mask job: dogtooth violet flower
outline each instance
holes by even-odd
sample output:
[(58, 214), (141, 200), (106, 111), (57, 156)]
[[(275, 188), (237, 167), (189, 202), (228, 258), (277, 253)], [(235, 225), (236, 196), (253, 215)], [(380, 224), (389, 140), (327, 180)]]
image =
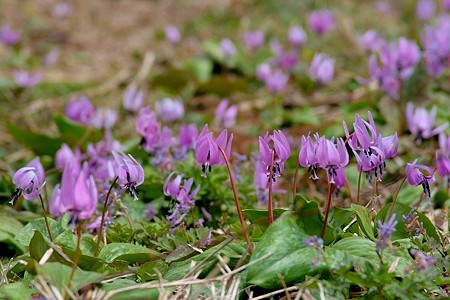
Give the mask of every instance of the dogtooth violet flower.
[(424, 50), (425, 63), (428, 74), (435, 78), (437, 77), (450, 67), (450, 16), (442, 16), (434, 27), (429, 26), (425, 27), (421, 35), (421, 39)]
[(350, 135), (347, 125), (345, 121), (343, 121), (343, 125), (347, 140), (348, 140), (348, 145), (354, 150), (361, 150), (363, 151), (368, 149), (372, 146), (378, 145), (378, 136), (376, 126), (372, 116), (370, 112), (368, 112), (368, 116), (369, 122), (362, 119), (359, 114), (355, 114), (355, 122), (353, 123), (354, 133)]
[(244, 42), (247, 48), (254, 50), (255, 49), (259, 48), (264, 42), (264, 34), (260, 31), (247, 31), (244, 35)]
[(21, 36), (20, 32), (14, 31), (11, 27), (7, 26), (3, 26), (0, 30), (0, 41), (4, 44), (10, 46), (12, 46), (17, 44), (20, 42)]
[(345, 172), (339, 169), (342, 169), (348, 164), (349, 160), (349, 156), (346, 149), (344, 141), (340, 138), (335, 141), (335, 138), (328, 139), (321, 137), (317, 142), (317, 148), (316, 153), (319, 163), (319, 167), (327, 171), (328, 177), (329, 182), (334, 184), (338, 187), (342, 187), (342, 183), (346, 182), (345, 176)]
[[(422, 185), (425, 194), (429, 197), (431, 196), (430, 188), (428, 183), (432, 183), (435, 181), (434, 174), (434, 170), (429, 167), (421, 164), (417, 164), (417, 159), (412, 163), (408, 163), (405, 169), (406, 177), (408, 182), (411, 186), (415, 186)], [(426, 173), (425, 175), (421, 170), (425, 171)]]
[(32, 87), (36, 85), (41, 81), (42, 77), (42, 73), (38, 71), (39, 72), (32, 72), (24, 70), (17, 70), (13, 72), (13, 76), (14, 80), (18, 86), (26, 88), (28, 88)]
[(443, 133), (442, 132), (439, 136), (439, 141), (440, 149), (436, 150), (436, 168), (438, 173), (442, 178), (449, 177), (450, 175), (450, 137), (445, 137), (447, 136)]
[(135, 85), (130, 85), (132, 86), (128, 87), (124, 94), (123, 102), (123, 106), (126, 110), (134, 112), (138, 111), (142, 106), (144, 101), (144, 93), (141, 91), (137, 89)]
[(167, 178), (165, 182), (163, 187), (163, 191), (166, 196), (170, 196), (174, 199), (178, 201), (179, 209), (182, 213), (188, 213), (194, 205), (194, 198), (197, 194), (200, 188), (200, 184), (190, 193), (193, 183), (193, 178), (188, 179), (183, 181), (185, 182), (182, 185), (181, 182), (183, 175), (177, 175), (172, 181), (172, 178), (175, 173), (176, 172), (172, 172)]
[(26, 200), (32, 200), (38, 197), (45, 184), (45, 172), (38, 156), (31, 161), (26, 166), (21, 168), (14, 174), (13, 178), (13, 182), (16, 186), (16, 190), (13, 192), (12, 197), (9, 203), (13, 204), (22, 194)]
[[(269, 191), (269, 182), (268, 182), (265, 168), (263, 168), (261, 162), (258, 157), (255, 161), (254, 184), (258, 202), (258, 204), (263, 205), (267, 205), (268, 201)], [(278, 186), (278, 181), (274, 181), (272, 186), (273, 194), (285, 194), (287, 190), (279, 189)]]
[[(272, 135), (269, 135), (267, 131), (264, 137), (259, 137), (259, 151), (262, 164), (266, 171), (266, 175), (270, 176), (270, 167), (272, 164), (272, 176), (271, 180), (276, 181), (276, 178), (281, 176), (284, 169), (284, 163), (289, 157), (291, 152), (289, 143), (287, 139), (281, 130), (274, 130)], [(274, 151), (274, 155), (273, 166), (272, 163), (272, 154)], [(272, 141), (272, 148), (269, 147), (269, 145)]]
[(416, 15), (419, 20), (425, 21), (431, 19), (434, 15), (436, 10), (436, 6), (435, 5), (434, 0), (419, 0), (416, 7)]
[(309, 76), (314, 80), (320, 85), (328, 83), (333, 80), (334, 72), (334, 66), (335, 60), (322, 53), (319, 53), (314, 56), (309, 69)]
[(175, 44), (179, 43), (181, 39), (181, 35), (180, 32), (177, 27), (173, 25), (170, 25), (165, 28), (165, 36), (167, 40), (168, 41), (173, 44)]
[(324, 35), (328, 32), (334, 27), (335, 27), (335, 20), (333, 15), (330, 11), (326, 10), (318, 10), (310, 13), (308, 19), (308, 24), (311, 30), (316, 33), (320, 35)]
[(301, 26), (292, 26), (289, 30), (288, 35), (288, 39), (291, 46), (295, 48), (299, 48), (303, 46), (307, 39), (306, 33), (305, 32)]
[(90, 218), (96, 211), (98, 200), (98, 193), (93, 176), (86, 177), (84, 171), (79, 168), (73, 168), (71, 162), (65, 166), (62, 176), (61, 183), (55, 187), (49, 207), (51, 213), (57, 216), (61, 216), (68, 212), (71, 216), (72, 222), (74, 223), (78, 220), (85, 220)]
[(223, 38), (220, 43), (220, 47), (221, 53), (224, 58), (228, 58), (234, 56), (236, 52), (236, 48), (233, 42), (228, 38)]
[(230, 105), (229, 100), (227, 99), (223, 99), (219, 104), (216, 109), (215, 113), (215, 117), (217, 121), (221, 128), (222, 127), (228, 128), (233, 126), (235, 123), (238, 110), (238, 107), (235, 105)]
[(155, 110), (162, 120), (166, 122), (172, 122), (177, 120), (183, 117), (184, 113), (184, 108), (183, 103), (179, 100), (172, 99), (168, 98), (161, 99), (163, 100), (157, 102), (155, 106)]
[(65, 113), (66, 117), (73, 121), (87, 126), (91, 125), (93, 119), (95, 114), (95, 108), (91, 103), (89, 99), (83, 96), (78, 97), (72, 97), (69, 101), (65, 108)]
[(141, 165), (129, 154), (127, 155), (122, 152), (113, 151), (112, 153), (116, 164), (117, 164), (116, 175), (118, 178), (118, 183), (120, 187), (129, 191), (130, 195), (134, 197), (134, 200), (137, 200), (138, 191), (137, 191), (136, 187), (142, 184), (144, 180), (144, 171)]
[(209, 130), (208, 125), (206, 124), (197, 139), (195, 150), (195, 155), (196, 161), (202, 165), (203, 176), (206, 177), (206, 172), (211, 170), (211, 166), (216, 165), (221, 165), (225, 164), (224, 160), (220, 151), (219, 147), (223, 149), (227, 157), (229, 157), (231, 153), (231, 147), (233, 138), (233, 134), (231, 134), (228, 140), (228, 133), (225, 128), (218, 137), (214, 140), (213, 135)]
[(444, 131), (447, 127), (449, 123), (445, 123), (438, 127), (435, 127), (435, 121), (437, 110), (434, 106), (429, 114), (426, 109), (421, 107), (414, 108), (413, 103), (409, 102), (406, 109), (406, 118), (409, 130), (413, 134), (417, 137), (417, 142), (421, 143), (422, 139), (427, 139), (431, 137)]
[(312, 141), (310, 135), (301, 137), (301, 144), (299, 153), (298, 162), (302, 167), (307, 167), (310, 174), (309, 178), (315, 180), (319, 178), (317, 175), (317, 171), (319, 163), (317, 156), (317, 151), (318, 141), (320, 138), (318, 133), (313, 134), (315, 138), (315, 142)]

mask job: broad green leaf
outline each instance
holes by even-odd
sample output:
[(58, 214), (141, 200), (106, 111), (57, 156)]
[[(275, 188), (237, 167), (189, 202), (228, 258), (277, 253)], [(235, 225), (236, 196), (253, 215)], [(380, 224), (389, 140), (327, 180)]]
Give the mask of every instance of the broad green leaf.
[[(64, 286), (68, 285), (71, 273), (72, 272), (72, 268), (63, 264), (50, 262), (43, 265), (38, 265), (36, 266), (38, 274), (42, 275), (49, 283), (54, 285), (60, 290), (62, 290)], [(96, 283), (105, 278), (105, 274), (94, 272), (83, 271), (78, 269), (75, 272), (73, 280), (71, 284), (71, 290), (74, 291), (78, 290), (87, 285), (94, 283)]]
[(311, 263), (316, 257), (316, 250), (310, 247), (304, 246), (304, 239), (310, 237), (305, 233), (304, 224), (298, 220), (302, 219), (296, 213), (288, 211), (281, 215), (268, 229), (261, 238), (256, 246), (250, 262), (269, 254), (272, 255), (257, 263), (250, 266), (247, 270), (247, 283), (257, 285), (269, 289), (273, 289), (283, 287), (278, 276), (281, 275), (287, 285), (302, 281), (306, 275), (313, 274), (321, 270), (321, 267), (313, 268)]
[(61, 141), (58, 139), (17, 126), (12, 123), (6, 122), (5, 126), (9, 134), (19, 143), (25, 146), (31, 150), (38, 155), (46, 155), (53, 156), (61, 146)]
[(142, 282), (145, 282), (158, 279), (158, 275), (155, 269), (161, 274), (164, 275), (168, 268), (167, 264), (163, 261), (159, 260), (158, 261), (154, 261), (148, 262), (144, 264), (135, 272)]
[(191, 70), (195, 75), (198, 82), (205, 82), (209, 80), (211, 76), (213, 68), (213, 64), (212, 63), (209, 59), (201, 58), (193, 58), (188, 61), (187, 61), (185, 65), (187, 69)]
[(0, 242), (3, 246), (1, 247), (5, 247), (11, 248), (20, 253), (25, 252), (25, 248), (19, 243), (15, 240), (15, 236), (20, 230), (24, 226), (20, 222), (13, 218), (6, 216), (0, 216)]
[[(242, 212), (245, 218), (249, 220), (251, 224), (262, 225), (266, 225), (268, 220), (267, 221), (268, 215), (268, 210), (262, 209), (243, 209)], [(287, 210), (283, 209), (274, 209), (273, 212), (274, 215), (274, 219), (278, 218), (281, 215)]]
[(107, 262), (110, 263), (116, 260), (124, 260), (130, 263), (143, 263), (152, 260), (158, 259), (162, 259), (163, 255), (153, 250), (137, 245), (125, 243), (112, 243), (103, 247), (98, 256), (98, 257), (103, 259)]
[[(404, 204), (396, 203), (393, 211), (396, 215), (396, 219), (398, 223), (395, 230), (392, 234), (390, 239), (395, 240), (407, 238), (410, 236), (405, 229), (405, 223), (402, 219), (402, 215), (408, 215), (412, 208)], [(416, 210), (414, 210), (418, 217), (418, 221), (423, 224), (424, 229), (425, 229), (428, 236), (434, 238), (436, 242), (440, 241), (440, 238), (436, 229), (429, 219), (425, 215), (421, 213)], [(381, 211), (377, 215), (374, 222), (378, 222), (378, 220), (385, 222), (388, 214), (393, 203), (388, 203), (390, 204), (385, 205)]]
[(357, 220), (360, 227), (363, 232), (369, 239), (373, 241), (375, 240), (373, 227), (371, 223), (371, 219), (368, 210), (363, 206), (352, 204), (354, 205), (351, 206), (355, 208)]
[(54, 121), (60, 133), (61, 141), (71, 146), (80, 143), (80, 141), (86, 142), (87, 141), (92, 141), (94, 137), (97, 137), (96, 141), (101, 137), (101, 133), (96, 129), (89, 128), (85, 126), (76, 123), (72, 121), (61, 115), (54, 116)]
[(23, 282), (13, 282), (15, 283), (6, 284), (2, 284), (0, 287), (0, 299), (17, 300), (29, 299), (32, 298), (32, 292), (29, 286)]
[[(39, 231), (45, 237), (49, 240), (49, 237), (47, 229), (44, 218), (40, 218), (34, 220), (30, 222), (18, 232), (15, 238), (20, 244), (24, 246), (28, 246), (35, 232), (35, 231)], [(58, 222), (50, 218), (47, 218), (53, 238), (57, 238), (60, 234), (64, 232), (65, 230), (61, 224), (61, 222)]]
[[(150, 289), (136, 289), (120, 292), (114, 295), (108, 299), (115, 300), (129, 300), (152, 299), (158, 299), (159, 293), (157, 288), (152, 288)], [(101, 289), (108, 292), (108, 291), (113, 293), (115, 289), (116, 290), (123, 288), (134, 286), (137, 285), (135, 281), (127, 279), (121, 279), (111, 282), (101, 284)], [(167, 288), (166, 291), (169, 292), (175, 288)]]
[(222, 97), (229, 96), (235, 93), (242, 92), (247, 92), (249, 83), (247, 79), (243, 78), (237, 78), (226, 76), (220, 76), (216, 75), (211, 77), (208, 81), (199, 85), (197, 89), (197, 94), (215, 94)]

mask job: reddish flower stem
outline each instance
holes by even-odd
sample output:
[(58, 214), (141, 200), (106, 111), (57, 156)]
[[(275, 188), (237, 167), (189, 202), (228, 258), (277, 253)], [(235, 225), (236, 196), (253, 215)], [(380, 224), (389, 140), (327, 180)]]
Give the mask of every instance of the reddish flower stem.
[(45, 222), (49, 236), (50, 239), (53, 243), (53, 239), (50, 228), (46, 214), (47, 213), (44, 206), (44, 202), (41, 194), (39, 194), (39, 196), (41, 204), (43, 210), (43, 214)]
[(220, 151), (223, 157), (226, 164), (229, 175), (231, 187), (232, 187), (233, 193), (238, 214), (241, 225), (242, 231), (246, 240), (247, 245), (250, 253), (253, 253), (253, 246), (250, 240), (247, 229), (246, 225), (241, 209), (239, 201), (237, 192), (232, 173), (230, 164), (225, 152), (219, 145), (218, 148)]
[(107, 210), (107, 206), (109, 198), (110, 195), (113, 187), (118, 180), (118, 177), (116, 176), (110, 186), (105, 198), (104, 203), (102, 214), (102, 216), (100, 226), (98, 233), (98, 236), (96, 246), (94, 252), (94, 257), (96, 257), (98, 253), (100, 243), (103, 232), (104, 223), (105, 219), (105, 215)]
[(328, 188), (327, 201), (327, 205), (325, 214), (325, 218), (322, 230), (321, 237), (323, 241), (326, 231), (326, 229), (328, 220), (329, 212), (331, 208), (332, 192), (332, 184), (329, 180), (329, 177), (328, 180)]
[(269, 173), (269, 183), (268, 206), (268, 224), (270, 225), (272, 224), (274, 220), (273, 211), (273, 168), (274, 164), (275, 150), (273, 149), (272, 151), (270, 168)]

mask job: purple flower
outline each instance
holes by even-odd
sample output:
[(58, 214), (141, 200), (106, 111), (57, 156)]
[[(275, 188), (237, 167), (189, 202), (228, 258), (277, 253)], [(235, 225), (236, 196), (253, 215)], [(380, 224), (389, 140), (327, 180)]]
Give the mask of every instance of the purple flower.
[(26, 167), (23, 167), (18, 170), (13, 177), (13, 182), (17, 188), (13, 193), (11, 201), (8, 203), (13, 204), (17, 198), (18, 199), (22, 194), (26, 200), (32, 200), (38, 197), (45, 184), (45, 172), (38, 156), (28, 163)]
[(123, 106), (126, 110), (134, 112), (138, 111), (142, 106), (144, 101), (144, 96), (143, 92), (137, 89), (135, 85), (132, 85), (125, 91), (123, 101)]
[[(268, 136), (268, 131), (264, 137), (259, 137), (259, 151), (263, 167), (265, 168), (267, 176), (270, 176), (270, 167), (272, 164), (272, 179), (275, 183), (277, 177), (280, 177), (284, 169), (284, 163), (289, 157), (291, 152), (289, 143), (287, 139), (281, 130), (274, 130), (272, 135)], [(273, 166), (272, 163), (272, 154), (274, 151), (274, 155)], [(271, 141), (273, 145), (272, 148), (268, 146)]]
[(45, 66), (50, 66), (55, 64), (60, 56), (60, 51), (57, 49), (52, 49), (52, 50), (48, 52), (42, 60), (42, 64)]
[(20, 32), (15, 31), (10, 27), (6, 25), (7, 26), (3, 26), (0, 30), (0, 41), (4, 44), (10, 46), (12, 46), (17, 44), (20, 42), (21, 36)]
[(74, 166), (79, 166), (81, 162), (81, 154), (78, 147), (74, 153), (67, 144), (63, 144), (62, 146), (57, 152), (55, 156), (55, 165), (58, 169), (62, 170), (68, 163), (71, 163), (73, 167)]
[(385, 155), (386, 159), (395, 157), (396, 156), (398, 152), (399, 140), (396, 132), (395, 134), (385, 137), (381, 137), (381, 134), (379, 137), (379, 141), (381, 145), (380, 149), (382, 149)]
[(303, 46), (307, 39), (306, 33), (305, 32), (301, 26), (292, 26), (289, 31), (288, 36), (289, 43), (290, 43), (292, 47), (297, 48), (299, 48)]
[[(412, 186), (422, 185), (425, 193), (429, 198), (431, 195), (429, 184), (435, 181), (434, 175), (434, 171), (430, 167), (416, 163), (417, 159), (412, 163), (407, 163), (405, 171), (408, 183)], [(421, 170), (425, 171), (427, 174), (422, 173)]]
[(416, 15), (419, 20), (425, 21), (431, 19), (434, 15), (436, 10), (436, 6), (435, 5), (434, 0), (419, 0), (416, 7)]
[(295, 68), (299, 60), (298, 53), (295, 52), (297, 51), (280, 51), (277, 55), (275, 62), (278, 67), (285, 71), (289, 71)]
[(375, 30), (372, 29), (367, 31), (358, 38), (358, 41), (361, 47), (365, 50), (371, 52), (376, 52), (381, 50), (384, 46), (386, 42), (384, 40)]
[(177, 120), (183, 117), (184, 113), (184, 108), (183, 104), (180, 100), (176, 100), (168, 98), (164, 98), (163, 100), (157, 102), (155, 106), (155, 110), (164, 122), (172, 122)]
[(450, 11), (450, 0), (442, 0), (442, 8), (446, 10), (446, 11)]
[(272, 72), (272, 68), (271, 67), (268, 63), (264, 63), (259, 65), (258, 66), (256, 72), (256, 76), (259, 80), (264, 81), (269, 77)]
[(310, 174), (309, 178), (314, 180), (318, 179), (317, 173), (317, 169), (319, 165), (319, 161), (317, 157), (317, 150), (319, 137), (318, 133), (314, 134), (315, 142), (312, 142), (311, 138), (308, 133), (308, 137), (302, 136), (301, 140), (301, 144), (299, 153), (298, 162), (302, 167), (307, 167)]
[(177, 27), (173, 25), (170, 25), (165, 28), (165, 36), (167, 40), (168, 41), (173, 44), (175, 44), (179, 43), (181, 39), (181, 35)]
[(121, 188), (129, 190), (130, 195), (134, 197), (134, 200), (138, 200), (136, 187), (142, 184), (144, 180), (144, 171), (142, 167), (130, 154), (126, 155), (122, 152), (113, 151), (112, 153), (115, 161), (117, 165), (116, 174), (118, 178), (118, 183)]
[(350, 147), (354, 150), (366, 150), (373, 146), (378, 145), (378, 136), (376, 126), (372, 116), (370, 112), (368, 112), (368, 116), (369, 122), (363, 120), (357, 113), (355, 116), (355, 121), (353, 124), (354, 129), (354, 133), (350, 135), (347, 125), (345, 121), (343, 121), (343, 125), (347, 140)]
[(145, 216), (146, 216), (148, 221), (149, 221), (153, 220), (156, 215), (158, 214), (158, 210), (156, 210), (154, 206), (150, 204), (148, 204), (145, 212)]
[(220, 43), (220, 47), (221, 53), (224, 58), (228, 58), (234, 56), (236, 52), (236, 48), (233, 42), (228, 38), (223, 38)]
[(96, 128), (104, 129), (109, 130), (114, 126), (116, 122), (118, 117), (118, 113), (116, 110), (108, 108), (98, 108), (95, 112), (94, 116), (92, 120), (92, 125)]
[(359, 170), (365, 173), (369, 176), (369, 181), (370, 183), (373, 175), (378, 178), (378, 181), (381, 181), (381, 176), (383, 173), (385, 168), (385, 164), (386, 156), (383, 150), (378, 147), (373, 146), (359, 153), (353, 150), (358, 166), (358, 170)]
[(325, 84), (333, 80), (334, 72), (334, 66), (335, 60), (322, 53), (319, 53), (314, 55), (311, 65), (309, 69), (309, 76), (314, 80), (318, 82), (318, 84)]
[(49, 207), (48, 209), (51, 214), (55, 216), (60, 217), (64, 216), (64, 212), (60, 209), (62, 209), (61, 202), (61, 191), (60, 184), (57, 184), (54, 188), (49, 205)]
[(436, 150), (436, 166), (438, 174), (443, 178), (448, 177), (450, 176), (450, 137), (445, 137), (447, 136), (443, 133), (442, 132), (439, 136), (439, 141), (440, 149)]
[(437, 77), (450, 67), (450, 17), (444, 17), (444, 16), (439, 19), (438, 24), (434, 27), (427, 27), (423, 30), (421, 38), (424, 49), (424, 54), (427, 72), (430, 76)]
[(176, 172), (171, 172), (173, 173), (170, 173), (165, 182), (163, 188), (163, 193), (167, 196), (171, 196), (176, 199), (178, 195), (180, 190), (181, 185), (181, 181), (184, 175), (177, 175), (172, 181), (172, 177), (175, 173)]
[(223, 149), (227, 157), (229, 157), (231, 153), (231, 147), (233, 138), (233, 134), (231, 134), (228, 140), (228, 133), (226, 129), (223, 130), (216, 140), (213, 139), (213, 134), (209, 132), (207, 123), (198, 137), (195, 150), (195, 155), (196, 161), (202, 165), (203, 176), (206, 177), (206, 171), (211, 171), (211, 166), (216, 165), (222, 165), (225, 163), (222, 156), (221, 152), (219, 151), (219, 147)]
[[(421, 57), (420, 49), (415, 42), (407, 40), (406, 38), (401, 37), (398, 41), (392, 44), (391, 47), (390, 53), (384, 53), (388, 56), (392, 55), (396, 66), (399, 71), (400, 78), (404, 80), (410, 77), (413, 71), (415, 66), (419, 61)], [(390, 62), (391, 57), (385, 58)], [(382, 60), (385, 59), (382, 52)]]
[(260, 31), (247, 31), (244, 35), (244, 42), (246, 46), (246, 47), (252, 50), (259, 48), (264, 42), (264, 34)]
[(181, 125), (180, 127), (179, 138), (179, 145), (180, 147), (184, 147), (188, 149), (193, 148), (195, 147), (195, 143), (197, 139), (198, 133), (198, 132), (197, 128), (195, 124), (189, 124), (185, 125)]
[(267, 89), (271, 92), (275, 94), (276, 94), (280, 93), (285, 87), (288, 82), (289, 78), (290, 77), (283, 72), (284, 71), (278, 70), (274, 70), (265, 77), (264, 83)]
[[(74, 222), (77, 220), (85, 220), (91, 217), (96, 211), (98, 200), (98, 192), (92, 175), (87, 179), (82, 169), (80, 172), (75, 172), (70, 164), (65, 167), (62, 175), (60, 191), (55, 191), (56, 195), (52, 196), (52, 200), (56, 202), (51, 204), (52, 208), (56, 215), (67, 213), (71, 214)], [(57, 208), (58, 200), (60, 206), (59, 211)]]
[(320, 35), (325, 35), (328, 31), (334, 27), (335, 27), (335, 20), (333, 15), (330, 11), (326, 10), (318, 10), (310, 13), (308, 19), (308, 24), (312, 31)]
[(65, 110), (65, 114), (69, 119), (73, 121), (87, 126), (91, 125), (95, 114), (95, 109), (89, 100), (89, 99), (83, 96), (78, 97), (72, 97), (66, 106)]
[(52, 16), (55, 18), (64, 18), (68, 16), (71, 12), (72, 8), (72, 6), (70, 3), (66, 2), (59, 2), (53, 7)]
[(421, 108), (419, 107), (415, 109), (413, 105), (410, 101), (407, 105), (406, 116), (408, 127), (411, 133), (415, 135), (418, 143), (421, 143), (422, 139), (427, 139), (431, 137), (444, 131), (448, 127), (448, 122), (438, 127), (434, 128), (435, 124), (435, 120), (437, 109), (436, 107), (433, 107), (430, 113), (427, 112), (425, 108)]
[(387, 246), (391, 245), (389, 241), (393, 232), (397, 230), (395, 228), (398, 223), (396, 220), (396, 215), (394, 212), (386, 223), (382, 223), (381, 220), (378, 220), (378, 237), (376, 243), (377, 252), (378, 251), (384, 250)]
[(339, 187), (344, 182), (346, 182), (345, 173), (338, 169), (343, 168), (348, 164), (349, 160), (349, 156), (346, 149), (344, 141), (340, 137), (335, 144), (334, 137), (329, 140), (323, 137), (316, 142), (318, 143), (316, 153), (319, 162), (319, 166), (328, 172), (328, 179), (330, 183), (339, 184)]
[(228, 99), (223, 99), (219, 104), (215, 112), (215, 117), (220, 127), (224, 127), (227, 128), (231, 127), (235, 124), (237, 115), (238, 109), (236, 105), (228, 105), (230, 104)]
[(42, 74), (39, 72), (35, 72), (33, 73), (28, 71), (22, 70), (17, 70), (13, 72), (13, 76), (15, 81), (17, 85), (21, 87), (28, 88), (32, 87), (36, 85), (40, 82), (42, 78)]

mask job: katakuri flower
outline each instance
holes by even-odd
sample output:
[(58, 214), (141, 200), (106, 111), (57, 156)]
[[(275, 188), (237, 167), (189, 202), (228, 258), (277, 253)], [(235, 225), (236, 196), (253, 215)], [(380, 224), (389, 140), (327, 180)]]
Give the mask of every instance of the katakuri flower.
[(21, 38), (21, 33), (12, 29), (11, 27), (6, 25), (7, 26), (3, 26), (0, 30), (0, 42), (1, 42), (6, 45), (11, 46), (15, 45), (19, 43)]
[(155, 110), (164, 122), (172, 122), (182, 118), (184, 114), (184, 107), (182, 101), (169, 98), (165, 98), (162, 100), (157, 102), (155, 106)]
[[(287, 139), (281, 130), (274, 130), (272, 135), (269, 135), (267, 131), (264, 137), (259, 137), (259, 151), (261, 159), (262, 165), (265, 168), (267, 176), (270, 176), (270, 166), (272, 165), (272, 179), (275, 183), (277, 177), (280, 177), (284, 169), (284, 165), (285, 161), (289, 158), (291, 152), (289, 143)], [(269, 147), (269, 145), (272, 141), (272, 148)], [(272, 153), (274, 157), (272, 164)]]
[(89, 99), (83, 96), (78, 97), (72, 97), (65, 107), (65, 114), (69, 119), (73, 121), (87, 126), (91, 125), (95, 114), (95, 108), (91, 103)]
[(24, 70), (17, 70), (13, 72), (13, 76), (14, 80), (18, 86), (26, 88), (30, 88), (36, 85), (41, 81), (42, 77), (42, 73), (40, 72), (32, 72)]
[(234, 56), (236, 52), (236, 48), (233, 42), (228, 38), (223, 38), (220, 43), (220, 47), (221, 53), (223, 58), (228, 58)]
[(114, 126), (118, 118), (118, 113), (116, 110), (109, 108), (98, 108), (95, 112), (94, 116), (92, 120), (92, 125), (96, 128), (104, 129), (109, 130)]
[(129, 154), (127, 155), (122, 152), (113, 151), (112, 153), (116, 164), (117, 164), (116, 175), (118, 178), (118, 183), (120, 187), (129, 191), (130, 195), (134, 197), (134, 201), (138, 199), (138, 192), (136, 187), (142, 184), (144, 180), (144, 171), (141, 165)]
[(450, 136), (448, 137), (443, 133), (442, 132), (439, 136), (439, 141), (440, 149), (436, 150), (436, 166), (438, 174), (443, 178), (448, 177), (449, 181), (450, 179)]
[(438, 127), (435, 127), (435, 121), (437, 110), (438, 109), (434, 106), (429, 114), (426, 109), (420, 107), (414, 108), (413, 104), (410, 101), (407, 105), (406, 114), (406, 118), (408, 126), (410, 132), (416, 136), (417, 143), (421, 143), (423, 139), (427, 139), (431, 137), (444, 131), (448, 127), (448, 123), (445, 123)]
[[(267, 179), (266, 169), (263, 167), (259, 158), (256, 158), (254, 164), (255, 168), (254, 177), (254, 183), (257, 199), (259, 205), (267, 205), (269, 192), (269, 182)], [(273, 194), (285, 194), (286, 190), (278, 188), (278, 180), (272, 183)]]
[(228, 133), (225, 128), (218, 137), (214, 141), (213, 134), (209, 132), (207, 123), (198, 137), (195, 149), (195, 155), (196, 161), (202, 165), (203, 176), (206, 177), (206, 172), (211, 170), (211, 166), (216, 165), (221, 165), (225, 164), (223, 157), (219, 149), (219, 147), (223, 149), (227, 157), (229, 157), (231, 153), (231, 148), (233, 137), (232, 133), (228, 139)]
[(335, 27), (335, 23), (336, 23), (333, 15), (330, 11), (326, 10), (318, 10), (310, 13), (308, 19), (308, 23), (311, 30), (316, 33), (320, 35), (324, 35), (330, 31), (331, 29)]
[(430, 19), (434, 16), (436, 11), (436, 7), (434, 1), (435, 0), (419, 0), (416, 7), (416, 15), (419, 20), (425, 21)]
[(244, 42), (247, 48), (254, 50), (260, 47), (264, 42), (264, 34), (260, 31), (247, 31), (244, 35)]
[(303, 46), (307, 39), (306, 33), (305, 32), (301, 26), (293, 26), (289, 29), (288, 38), (289, 42), (291, 46), (295, 48), (299, 48)]
[(298, 162), (302, 167), (307, 167), (310, 174), (309, 178), (315, 180), (319, 178), (317, 175), (317, 170), (319, 166), (319, 161), (317, 156), (317, 152), (318, 142), (320, 138), (318, 133), (313, 134), (315, 138), (315, 142), (313, 142), (309, 134), (306, 137), (302, 136), (301, 140), (301, 144), (299, 153)]
[(172, 25), (168, 25), (165, 29), (165, 34), (166, 40), (173, 44), (175, 44), (179, 43), (181, 39), (181, 35), (179, 30), (176, 26)]
[[(405, 170), (407, 180), (410, 185), (416, 187), (414, 186), (422, 185), (425, 194), (429, 197), (431, 196), (430, 188), (429, 183), (433, 183), (435, 181), (434, 174), (434, 170), (429, 167), (421, 164), (417, 164), (417, 159), (412, 163), (407, 163)], [(421, 171), (425, 171), (425, 175), (423, 172)]]
[(123, 102), (123, 106), (126, 110), (134, 112), (138, 111), (142, 106), (144, 101), (144, 93), (141, 91), (137, 89), (135, 85), (130, 85), (132, 86), (128, 87), (124, 94)]
[(221, 127), (228, 128), (232, 127), (235, 123), (238, 110), (238, 109), (237, 105), (230, 105), (229, 100), (227, 99), (223, 99), (219, 104), (216, 109), (215, 114), (216, 121), (219, 125)]
[(371, 52), (375, 52), (379, 51), (383, 48), (386, 43), (384, 39), (379, 35), (377, 31), (376, 31), (372, 29), (367, 31), (358, 37), (358, 41), (361, 48), (367, 51)]
[(319, 167), (327, 171), (328, 177), (329, 182), (335, 184), (337, 188), (346, 182), (345, 173), (338, 169), (344, 168), (348, 164), (349, 160), (349, 156), (346, 149), (344, 141), (340, 138), (335, 141), (334, 136), (330, 140), (323, 137), (318, 140), (316, 153), (319, 163)]
[(320, 85), (328, 83), (333, 80), (334, 72), (334, 66), (335, 60), (324, 54), (319, 53), (314, 56), (309, 69), (309, 76), (314, 80)]
[(15, 191), (13, 192), (12, 197), (9, 203), (13, 204), (22, 194), (26, 200), (33, 200), (39, 196), (46, 182), (44, 181), (45, 177), (45, 172), (38, 156), (28, 163), (26, 167), (23, 167), (18, 170), (13, 177), (13, 182), (17, 187)]
[(343, 125), (347, 140), (350, 147), (354, 150), (359, 150), (366, 151), (372, 146), (378, 145), (378, 136), (376, 126), (372, 116), (370, 112), (368, 112), (368, 116), (369, 122), (362, 119), (359, 114), (355, 114), (355, 121), (353, 124), (354, 129), (354, 133), (350, 134), (347, 125), (345, 121), (343, 121)]
[(442, 74), (446, 70), (450, 67), (450, 16), (441, 16), (434, 27), (429, 26), (425, 27), (421, 35), (422, 44), (424, 49), (424, 54), (427, 73), (435, 78)]

